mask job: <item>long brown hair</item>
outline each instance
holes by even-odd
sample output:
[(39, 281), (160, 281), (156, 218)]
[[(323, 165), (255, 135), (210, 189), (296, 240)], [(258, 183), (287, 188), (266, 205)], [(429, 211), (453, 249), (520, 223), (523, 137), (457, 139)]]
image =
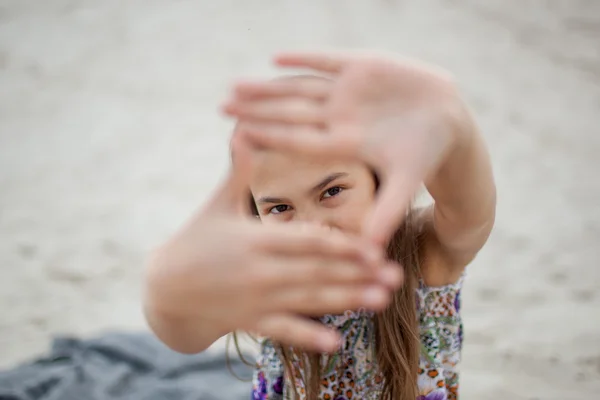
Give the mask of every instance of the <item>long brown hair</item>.
[[(388, 258), (399, 262), (404, 271), (405, 280), (403, 286), (394, 293), (392, 301), (386, 309), (374, 316), (375, 336), (375, 355), (379, 373), (383, 379), (382, 400), (414, 400), (417, 396), (417, 373), (420, 348), (418, 338), (416, 304), (415, 296), (419, 273), (419, 245), (421, 241), (416, 231), (411, 212), (391, 239), (387, 252)], [(307, 352), (280, 345), (276, 345), (284, 366), (284, 373), (291, 381), (296, 392), (294, 398), (299, 398), (297, 379), (302, 379), (290, 361), (296, 356), (305, 375), (303, 394), (307, 400), (318, 400), (322, 370), (322, 354)], [(239, 356), (243, 357), (238, 345), (236, 333), (233, 333), (235, 346)], [(253, 200), (250, 206), (255, 207)]]

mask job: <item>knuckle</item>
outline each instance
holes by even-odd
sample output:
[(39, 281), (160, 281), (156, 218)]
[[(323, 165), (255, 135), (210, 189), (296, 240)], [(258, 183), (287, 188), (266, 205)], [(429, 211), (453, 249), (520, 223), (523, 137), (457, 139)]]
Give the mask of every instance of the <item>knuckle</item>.
[(321, 291), (315, 288), (308, 288), (302, 292), (298, 297), (298, 301), (302, 302), (307, 308), (313, 308), (318, 305), (322, 303), (322, 296)]
[(285, 323), (281, 323), (281, 334), (291, 340), (295, 339), (297, 334), (297, 330), (294, 328), (294, 324), (289, 322)]
[(259, 291), (266, 286), (272, 286), (276, 278), (276, 274), (274, 273), (273, 268), (268, 265), (262, 265), (253, 267), (249, 279), (249, 285)]
[[(305, 238), (304, 243), (305, 247), (310, 250), (317, 252), (321, 252), (327, 248), (323, 240), (324, 238), (322, 234), (316, 232), (312, 233)], [(306, 232), (308, 233), (308, 228)]]
[(320, 100), (326, 99), (330, 93), (333, 82), (327, 79), (320, 79), (317, 81), (313, 82), (313, 85), (311, 89), (311, 92), (314, 97)]
[(288, 323), (284, 323), (281, 321), (275, 322), (270, 326), (271, 330), (269, 333), (274, 336), (279, 338), (279, 340), (286, 342), (292, 341), (294, 338), (295, 331), (292, 324)]
[(359, 252), (360, 248), (357, 243), (353, 243), (351, 240), (344, 237), (340, 235), (334, 233), (328, 237), (326, 242), (323, 241), (322, 244), (333, 254), (342, 256), (346, 255), (348, 256), (356, 254)]
[(347, 289), (341, 292), (337, 297), (340, 303), (340, 306), (350, 308), (356, 308), (362, 306), (362, 298), (360, 290), (356, 289), (353, 290)]
[(359, 253), (359, 246), (353, 245), (349, 241), (339, 237), (334, 237), (329, 244), (331, 251), (336, 254), (343, 255), (351, 256)]
[(303, 272), (304, 272), (304, 278), (308, 281), (318, 281), (322, 278), (323, 274), (323, 267), (321, 263), (317, 262), (310, 262), (306, 264), (306, 265)]
[(324, 288), (321, 289), (318, 289), (313, 291), (312, 293), (308, 293), (311, 299), (317, 304), (325, 306), (331, 306), (335, 304), (338, 299), (334, 294), (334, 292)]
[(238, 275), (230, 277), (233, 280), (237, 280), (242, 286), (246, 288), (248, 292), (253, 292), (260, 291), (263, 287), (269, 283), (270, 274), (268, 269), (257, 265), (253, 263), (249, 263), (249, 264), (240, 269)]
[(336, 282), (344, 279), (344, 270), (341, 266), (339, 261), (333, 261), (328, 263), (325, 267), (320, 270), (314, 275), (315, 279), (319, 279), (320, 282), (327, 283)]
[(266, 336), (274, 336), (273, 333), (272, 322), (270, 318), (266, 317), (261, 317), (263, 318), (259, 318), (254, 322), (253, 326), (253, 330), (255, 330), (259, 335)]
[(359, 274), (359, 270), (354, 265), (343, 262), (336, 262), (328, 266), (326, 273), (326, 276), (329, 281), (339, 283), (351, 282), (357, 279)]
[(258, 233), (247, 238), (247, 245), (249, 249), (253, 249), (257, 252), (264, 252), (269, 248), (272, 243), (274, 238), (273, 235), (263, 232)]

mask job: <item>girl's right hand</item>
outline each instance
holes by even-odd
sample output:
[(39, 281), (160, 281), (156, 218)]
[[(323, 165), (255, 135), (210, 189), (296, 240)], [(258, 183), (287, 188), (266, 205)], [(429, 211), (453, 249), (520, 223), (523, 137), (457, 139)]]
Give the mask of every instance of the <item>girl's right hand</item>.
[(285, 224), (264, 225), (246, 214), (249, 193), (247, 183), (251, 171), (246, 146), (235, 142), (235, 167), (228, 178), (202, 211), (157, 252), (148, 270), (146, 284), (146, 312), (153, 328), (159, 336), (165, 321), (180, 321), (181, 331), (173, 332), (174, 325), (164, 328), (170, 331), (168, 344), (177, 349), (187, 349), (192, 352), (201, 351), (222, 335), (235, 330), (254, 332), (285, 344), (315, 351), (335, 351), (339, 338), (337, 333), (308, 317), (363, 307), (378, 310), (387, 306), (391, 294), (401, 283), (401, 267), (386, 262), (382, 251), (365, 240), (312, 226)]

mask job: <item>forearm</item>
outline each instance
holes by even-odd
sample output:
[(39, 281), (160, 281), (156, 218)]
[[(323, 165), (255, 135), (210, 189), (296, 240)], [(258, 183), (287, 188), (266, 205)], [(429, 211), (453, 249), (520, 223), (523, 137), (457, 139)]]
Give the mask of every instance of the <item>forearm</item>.
[(490, 157), (484, 141), (467, 109), (456, 125), (456, 129), (460, 130), (456, 135), (457, 139), (455, 145), (437, 171), (425, 184), (435, 202), (434, 211), (434, 223), (436, 232), (439, 238), (443, 243), (453, 247), (469, 249), (474, 246), (478, 251), (489, 235), (494, 222), (496, 203), (496, 191)]
[(197, 353), (203, 351), (228, 332), (211, 321), (207, 321), (195, 313), (202, 304), (195, 304), (195, 307), (190, 307), (190, 302), (185, 296), (181, 281), (171, 273), (172, 265), (166, 261), (170, 258), (163, 255), (163, 251), (158, 251), (146, 270), (143, 305), (145, 317), (151, 329), (158, 338), (169, 347), (176, 351), (183, 353)]
[(218, 339), (228, 333), (220, 329), (208, 321), (198, 320), (192, 320), (178, 316), (171, 315), (159, 311), (146, 304), (144, 308), (146, 319), (151, 329), (158, 338), (166, 345), (170, 348), (178, 352), (189, 354), (193, 354), (201, 352), (208, 348)]

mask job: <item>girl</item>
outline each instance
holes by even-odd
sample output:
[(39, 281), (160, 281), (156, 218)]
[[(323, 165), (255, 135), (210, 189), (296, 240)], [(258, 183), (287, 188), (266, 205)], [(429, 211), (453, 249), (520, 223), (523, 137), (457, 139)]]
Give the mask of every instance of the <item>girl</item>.
[[(329, 79), (310, 77), (237, 84), (232, 98), (224, 108), (227, 113), (243, 120), (235, 135), (259, 148), (253, 154), (254, 172), (250, 182), (254, 211), (266, 226), (296, 221), (320, 225), (350, 234), (364, 234), (374, 243), (387, 246), (387, 257), (403, 265), (404, 285), (394, 293), (391, 304), (381, 312), (360, 310), (320, 316), (320, 322), (337, 330), (343, 336), (338, 350), (328, 355), (304, 351), (269, 338), (263, 341), (253, 385), (253, 399), (297, 398), (302, 399), (455, 399), (458, 395), (458, 366), (462, 341), (460, 298), (463, 271), (487, 240), (494, 222), (496, 197), (490, 161), (482, 139), (451, 81), (443, 72), (391, 57), (318, 54), (292, 54), (278, 57), (280, 66), (309, 68), (328, 75)], [(435, 203), (423, 209), (410, 210), (410, 201), (423, 181)]]

